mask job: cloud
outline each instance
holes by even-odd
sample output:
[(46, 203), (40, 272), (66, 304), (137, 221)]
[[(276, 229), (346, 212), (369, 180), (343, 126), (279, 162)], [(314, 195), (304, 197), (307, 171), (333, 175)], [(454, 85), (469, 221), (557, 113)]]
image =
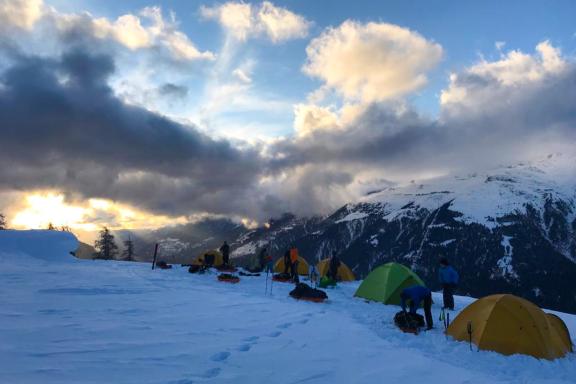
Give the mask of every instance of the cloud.
[[(560, 74), (565, 70), (567, 63), (562, 57), (560, 50), (552, 46), (547, 40), (536, 45), (536, 55), (531, 55), (515, 50), (502, 55), (500, 60), (489, 62), (484, 60), (466, 69), (462, 74), (451, 74), (449, 88), (441, 92), (441, 104), (447, 108), (451, 105), (474, 104), (487, 97), (493, 97), (496, 89), (511, 89), (522, 85), (539, 84), (544, 78)], [(483, 96), (484, 92), (488, 93)]]
[[(88, 13), (76, 14), (70, 14), (62, 13), (51, 7), (45, 6), (42, 0), (0, 0), (0, 25), (13, 26), (33, 32), (36, 27), (44, 40), (55, 37), (50, 35), (61, 35), (65, 40), (84, 39), (89, 38), (113, 41), (131, 50), (153, 49), (158, 50), (165, 50), (172, 59), (182, 61), (205, 60), (212, 60), (216, 57), (209, 51), (200, 51), (185, 34), (178, 29), (178, 24), (173, 13), (168, 21), (164, 16), (160, 7), (146, 7), (137, 15), (129, 13), (121, 16), (114, 20), (102, 17), (98, 18)], [(16, 38), (21, 38), (21, 33), (9, 28), (0, 29), (1, 33)]]
[[(340, 110), (312, 105), (299, 105), (295, 110), (297, 136), (278, 140), (266, 152), (271, 154), (270, 167), (283, 185), (297, 185), (308, 193), (308, 198), (294, 193), (284, 199), (297, 211), (300, 205), (309, 208), (311, 199), (319, 210), (326, 206), (325, 201), (344, 203), (359, 192), (372, 180), (384, 178), (392, 182), (403, 182), (433, 175), (457, 174), (487, 169), (494, 166), (537, 158), (558, 150), (573, 151), (576, 140), (576, 63), (562, 56), (559, 50), (547, 42), (537, 45), (534, 55), (516, 51), (491, 62), (483, 60), (453, 75), (445, 93), (460, 89), (463, 96), (444, 103), (439, 119), (424, 117), (406, 102), (376, 102), (357, 105), (346, 105)], [(339, 182), (322, 189), (314, 177), (301, 177), (302, 173), (313, 175), (324, 170), (336, 170), (340, 175)], [(313, 183), (315, 187), (303, 186), (304, 180)]]
[(311, 23), (303, 17), (284, 8), (276, 6), (272, 2), (264, 1), (258, 6), (247, 3), (237, 2), (229, 2), (213, 7), (202, 6), (200, 10), (203, 17), (207, 19), (217, 20), (227, 31), (229, 35), (240, 41), (245, 41), (250, 38), (265, 37), (274, 43), (278, 43), (293, 39), (306, 37)]
[(175, 84), (171, 83), (165, 83), (157, 89), (157, 93), (161, 96), (177, 98), (184, 98), (188, 95), (189, 89), (185, 86)]
[(41, 18), (43, 10), (43, 4), (42, 0), (0, 0), (0, 25), (5, 27), (7, 26), (11, 26), (23, 29), (31, 29), (37, 21)]
[(352, 21), (347, 21), (336, 28), (329, 28), (318, 37), (312, 40), (306, 49), (307, 61), (303, 68), (306, 74), (321, 79), (326, 86), (336, 91), (347, 100), (358, 100), (364, 102), (373, 102), (391, 99), (405, 95), (423, 87), (427, 81), (427, 73), (435, 67), (442, 57), (443, 51), (440, 45), (426, 39), (414, 31), (387, 23), (372, 23), (363, 24)]
[(242, 197), (250, 191), (262, 170), (257, 151), (251, 148), (238, 149), (226, 141), (213, 139), (199, 132), (195, 127), (182, 125), (139, 107), (126, 105), (115, 96), (106, 82), (114, 70), (114, 64), (110, 56), (89, 54), (84, 51), (74, 50), (57, 59), (18, 56), (11, 68), (1, 75), (0, 108), (2, 137), (0, 159), (5, 166), (0, 171), (0, 188), (4, 190), (23, 189), (60, 189), (88, 198), (106, 198), (126, 202), (151, 211), (169, 214), (187, 212), (244, 212)]

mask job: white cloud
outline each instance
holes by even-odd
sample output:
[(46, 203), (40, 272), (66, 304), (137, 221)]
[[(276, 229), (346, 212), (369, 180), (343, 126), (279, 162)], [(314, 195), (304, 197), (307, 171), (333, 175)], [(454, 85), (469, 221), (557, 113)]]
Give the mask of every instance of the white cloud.
[[(466, 69), (459, 74), (451, 74), (449, 87), (442, 91), (440, 100), (444, 108), (467, 105), (471, 107), (493, 100), (497, 93), (515, 89), (522, 85), (540, 82), (548, 76), (561, 73), (566, 67), (567, 62), (563, 59), (560, 50), (552, 46), (547, 40), (538, 44), (534, 54), (527, 54), (517, 50), (513, 50), (501, 56), (499, 60), (490, 62), (483, 59), (478, 63)], [(499, 98), (500, 102), (508, 98)]]
[[(5, 26), (31, 30), (42, 20), (46, 21), (44, 28), (34, 31), (39, 34), (60, 33), (66, 33), (80, 30), (98, 39), (106, 39), (115, 41), (131, 50), (161, 47), (165, 49), (172, 58), (179, 60), (189, 60), (214, 59), (214, 53), (207, 51), (203, 52), (198, 49), (184, 33), (179, 30), (174, 15), (168, 21), (163, 17), (161, 9), (157, 7), (149, 7), (142, 10), (138, 16), (130, 13), (121, 16), (114, 20), (106, 18), (97, 18), (86, 12), (79, 14), (70, 14), (62, 13), (51, 7), (45, 6), (41, 0), (0, 0), (0, 30)], [(22, 34), (9, 28), (1, 31), (5, 34), (20, 38)], [(50, 37), (44, 35), (40, 37), (44, 39)]]
[(236, 68), (232, 73), (235, 78), (241, 82), (245, 84), (250, 84), (252, 81), (251, 77), (247, 73), (246, 71), (240, 68)]
[(0, 0), (0, 25), (5, 26), (13, 26), (24, 29), (31, 29), (40, 18), (42, 16), (43, 2), (42, 0)]
[(240, 2), (228, 2), (215, 7), (200, 7), (201, 14), (207, 19), (217, 20), (228, 32), (231, 36), (240, 41), (246, 41), (248, 38), (265, 36), (273, 42), (277, 43), (296, 38), (302, 38), (307, 36), (310, 23), (304, 17), (294, 13), (284, 8), (275, 6), (273, 3), (266, 1), (257, 6)]
[(442, 57), (442, 47), (438, 44), (428, 40), (411, 30), (387, 23), (371, 23), (363, 24), (352, 21), (347, 21), (336, 28), (329, 28), (319, 37), (312, 40), (306, 50), (308, 59), (303, 69), (305, 73), (323, 80), (327, 86), (335, 90), (347, 99), (365, 102), (381, 101), (398, 97), (419, 89), (427, 82), (427, 72), (434, 68)]

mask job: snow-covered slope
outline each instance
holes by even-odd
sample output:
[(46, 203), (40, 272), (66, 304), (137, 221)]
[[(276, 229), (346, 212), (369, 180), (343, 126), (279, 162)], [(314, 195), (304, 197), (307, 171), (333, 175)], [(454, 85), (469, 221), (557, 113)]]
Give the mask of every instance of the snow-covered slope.
[[(7, 244), (25, 243), (14, 232), (0, 237), (0, 261), (0, 383), (167, 383), (172, 384), (217, 383), (372, 383), (385, 381), (392, 383), (573, 383), (576, 376), (576, 355), (553, 361), (540, 361), (527, 356), (503, 356), (492, 352), (470, 351), (468, 345), (448, 339), (439, 327), (417, 336), (400, 333), (392, 324), (392, 317), (398, 308), (363, 301), (352, 297), (358, 283), (343, 284), (329, 292), (329, 302), (322, 304), (295, 301), (287, 296), (291, 284), (273, 284), (272, 295), (265, 295), (265, 277), (243, 278), (237, 286), (217, 282), (214, 274), (200, 276), (188, 274), (185, 268), (152, 271), (147, 264), (123, 262), (77, 260), (68, 255), (67, 235), (59, 233), (37, 247), (35, 240), (26, 240), (26, 249)], [(574, 336), (576, 332), (576, 316), (561, 314)], [(458, 311), (473, 299), (460, 297), (456, 301)], [(434, 319), (439, 315), (435, 304)], [(15, 254), (29, 256), (19, 259)]]
[(271, 223), (270, 228), (262, 228), (246, 233), (233, 244), (236, 253), (252, 252), (265, 245), (279, 258), (288, 246), (297, 245), (302, 256), (310, 262), (315, 262), (336, 252), (360, 277), (364, 277), (376, 266), (389, 261), (401, 262), (410, 266), (432, 287), (438, 287), (437, 277), (438, 259), (447, 256), (461, 273), (460, 293), (482, 296), (494, 293), (514, 293), (544, 306), (576, 313), (576, 285), (571, 283), (576, 277), (576, 155), (554, 154), (542, 160), (517, 164), (460, 176), (442, 177), (431, 180), (413, 182), (407, 185), (374, 189), (359, 202), (347, 204), (327, 217), (299, 218), (288, 215)]
[(542, 213), (547, 199), (567, 202), (571, 209), (567, 219), (571, 222), (576, 218), (576, 156), (561, 154), (550, 154), (546, 159), (492, 169), (488, 171), (459, 176), (441, 177), (420, 182), (416, 181), (404, 186), (389, 187), (368, 195), (362, 200), (371, 203), (380, 202), (386, 204), (392, 218), (403, 210), (399, 209), (410, 201), (422, 208), (433, 210), (451, 201), (451, 208), (463, 214), (460, 220), (482, 224), (492, 228), (499, 224), (495, 220), (513, 212), (526, 213), (526, 206), (531, 205)]

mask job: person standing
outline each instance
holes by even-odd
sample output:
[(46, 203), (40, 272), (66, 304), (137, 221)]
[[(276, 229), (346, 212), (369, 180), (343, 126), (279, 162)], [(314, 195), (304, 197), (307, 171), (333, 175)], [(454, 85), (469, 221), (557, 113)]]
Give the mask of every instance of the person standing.
[(266, 247), (263, 247), (258, 256), (258, 269), (259, 271), (263, 271), (265, 268), (267, 262), (267, 258), (268, 256)]
[(339, 268), (341, 264), (340, 260), (336, 254), (336, 252), (333, 252), (332, 256), (330, 259), (329, 265), (329, 269), (327, 274), (327, 278), (328, 277), (334, 281), (337, 281), (338, 271)]
[(224, 266), (228, 266), (229, 265), (230, 247), (225, 240), (223, 244), (219, 249), (222, 254), (223, 258), (223, 264)]
[(283, 256), (284, 268), (283, 274), (289, 274), (289, 273), (291, 270), (291, 264), (290, 253), (290, 249), (287, 249)]
[(410, 314), (416, 314), (422, 300), (424, 309), (426, 325), (428, 330), (433, 328), (433, 321), (431, 309), (432, 303), (432, 297), (431, 292), (427, 287), (416, 285), (411, 287), (405, 288), (401, 293), (401, 306), (403, 311), (406, 312), (406, 304), (409, 300), (410, 304)]
[(291, 265), (291, 276), (294, 283), (299, 283), (298, 266), (298, 251), (296, 247), (292, 246), (289, 252), (290, 261)]
[(454, 310), (454, 299), (453, 295), (456, 288), (459, 282), (459, 275), (455, 269), (451, 266), (446, 258), (441, 258), (440, 260), (439, 279), (443, 289), (443, 308), (445, 309)]

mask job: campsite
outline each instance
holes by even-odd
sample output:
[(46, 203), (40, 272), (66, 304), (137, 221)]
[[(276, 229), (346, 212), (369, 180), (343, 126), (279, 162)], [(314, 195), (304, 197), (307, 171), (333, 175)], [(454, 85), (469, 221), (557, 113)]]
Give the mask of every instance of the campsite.
[[(433, 330), (414, 335), (401, 332), (391, 320), (400, 307), (354, 297), (361, 281), (341, 282), (333, 289), (326, 289), (330, 299), (320, 304), (295, 300), (288, 295), (294, 284), (273, 283), (272, 293), (265, 294), (265, 276), (243, 277), (237, 285), (218, 282), (216, 269), (203, 274), (190, 274), (186, 267), (175, 266), (170, 270), (152, 269), (150, 263), (76, 259), (68, 253), (77, 247), (76, 239), (68, 233), (48, 231), (0, 231), (0, 277), (3, 306), (0, 312), (0, 335), (2, 339), (0, 383), (100, 383), (106, 381), (129, 383), (228, 383), (273, 381), (279, 383), (342, 383), (379, 381), (383, 376), (394, 382), (416, 382), (425, 371), (430, 383), (510, 383), (572, 383), (576, 373), (576, 356), (572, 353), (552, 361), (519, 354), (509, 356), (482, 350), (446, 335), (440, 321)], [(576, 316), (554, 312), (565, 323), (572, 335), (576, 334)], [(469, 297), (456, 297), (454, 316), (476, 300)], [(434, 293), (433, 312), (437, 320), (442, 295)], [(296, 364), (298, 369), (286, 369), (286, 360)]]

